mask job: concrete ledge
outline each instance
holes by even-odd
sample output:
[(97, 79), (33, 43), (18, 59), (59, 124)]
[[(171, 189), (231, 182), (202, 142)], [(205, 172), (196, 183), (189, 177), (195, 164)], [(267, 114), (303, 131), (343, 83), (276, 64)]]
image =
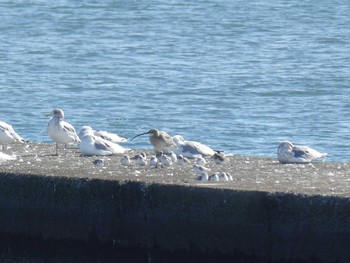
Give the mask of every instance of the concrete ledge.
[[(97, 168), (93, 164), (95, 157), (81, 157), (77, 148), (70, 148), (60, 156), (54, 156), (54, 145), (29, 143), (25, 145), (14, 145), (6, 151), (17, 155), (19, 159), (0, 164), (0, 247), (14, 247), (25, 242), (46, 244), (50, 247), (63, 244), (63, 252), (69, 247), (99, 247), (104, 249), (99, 256), (108, 254), (117, 249), (131, 250), (133, 255), (143, 250), (148, 256), (151, 251), (156, 251), (157, 255), (166, 253), (166, 262), (180, 262), (183, 258), (176, 257), (182, 253), (188, 253), (184, 258), (197, 259), (191, 261), (216, 262), (217, 258), (238, 262), (348, 262), (350, 242), (350, 166), (346, 163), (317, 162), (305, 165), (280, 165), (275, 158), (264, 158), (237, 156), (228, 157), (224, 165), (217, 165), (210, 159), (206, 165), (213, 172), (230, 172), (234, 180), (229, 182), (199, 182), (196, 175), (191, 170), (191, 165), (185, 166), (174, 165), (163, 169), (133, 165), (125, 167), (120, 164), (120, 156), (97, 157), (103, 160), (103, 165)], [(17, 250), (27, 249), (25, 244)], [(141, 150), (134, 150), (130, 156)]]
[(255, 258), (262, 262), (347, 262), (350, 257), (350, 203), (348, 198), (292, 194), (244, 191), (237, 191), (229, 189), (213, 189), (193, 186), (173, 185), (140, 182), (68, 177), (46, 177), (33, 175), (2, 173), (0, 177), (0, 233), (38, 237), (45, 239), (72, 239), (86, 242), (93, 239), (97, 242), (123, 247), (159, 248), (166, 251), (187, 250), (195, 248), (198, 252), (207, 253), (213, 252), (236, 257)]

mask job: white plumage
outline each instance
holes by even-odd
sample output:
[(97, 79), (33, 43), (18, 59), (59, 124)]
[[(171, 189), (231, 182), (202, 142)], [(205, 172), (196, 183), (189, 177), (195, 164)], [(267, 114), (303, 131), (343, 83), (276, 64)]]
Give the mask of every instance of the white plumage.
[(93, 131), (94, 135), (94, 136), (99, 137), (105, 140), (115, 143), (123, 143), (127, 142), (127, 138), (121, 137), (117, 134), (105, 131), (99, 130), (95, 130), (90, 126), (83, 126), (80, 131), (79, 133), (79, 137), (81, 140), (84, 133), (86, 130), (90, 130)]
[(52, 140), (56, 141), (56, 154), (58, 154), (58, 145), (59, 143), (67, 145), (69, 143), (73, 143), (75, 142), (79, 144), (80, 140), (73, 126), (67, 122), (64, 121), (64, 114), (63, 110), (59, 109), (55, 109), (48, 115), (52, 116), (48, 124), (47, 131), (48, 129), (48, 134)]
[(18, 143), (23, 143), (24, 141), (14, 130), (12, 126), (6, 123), (7, 122), (0, 121), (0, 144), (3, 146), (7, 145), (5, 144)]
[(125, 155), (121, 157), (120, 161), (122, 165), (127, 166), (131, 164), (131, 160), (130, 160), (129, 156)]
[(127, 150), (123, 148), (123, 147), (119, 145), (103, 139), (94, 135), (93, 131), (89, 130), (86, 130), (83, 135), (82, 138), (81, 142), (79, 146), (80, 151), (83, 156), (106, 155), (121, 154), (125, 152)]
[(208, 173), (205, 172), (203, 173), (200, 175), (199, 174), (198, 180), (202, 181), (203, 182), (207, 182), (209, 180), (209, 176)]
[(158, 163), (158, 158), (155, 156), (151, 156), (150, 161), (150, 166), (155, 167), (157, 167)]
[(0, 152), (0, 163), (10, 160), (16, 160), (16, 156), (14, 155), (9, 155), (5, 153)]
[(184, 165), (192, 163), (188, 160), (190, 159), (188, 159), (181, 154), (177, 156), (177, 160), (178, 158), (177, 163), (180, 165)]
[(187, 141), (180, 135), (174, 135), (173, 140), (178, 148), (173, 151), (178, 155), (182, 154), (184, 157), (191, 158), (201, 157), (212, 156), (214, 155), (215, 151), (209, 147), (203, 144), (196, 141)]
[(140, 153), (142, 154), (138, 154), (131, 158), (129, 159), (134, 162), (138, 165), (143, 166), (147, 165), (147, 155), (146, 157), (145, 153)]
[(213, 175), (209, 176), (209, 181), (214, 182), (219, 182), (220, 180), (218, 173), (214, 173), (216, 174), (211, 174)]
[(172, 165), (173, 163), (173, 162), (170, 156), (168, 156), (162, 152), (158, 152), (156, 155), (156, 157), (161, 164), (165, 167), (168, 167)]
[(287, 163), (309, 163), (316, 159), (321, 158), (327, 156), (327, 153), (321, 153), (316, 150), (311, 148), (307, 146), (296, 146), (291, 143), (292, 142), (286, 141), (284, 141), (280, 143), (280, 144), (277, 151), (277, 157), (280, 163), (286, 164)]

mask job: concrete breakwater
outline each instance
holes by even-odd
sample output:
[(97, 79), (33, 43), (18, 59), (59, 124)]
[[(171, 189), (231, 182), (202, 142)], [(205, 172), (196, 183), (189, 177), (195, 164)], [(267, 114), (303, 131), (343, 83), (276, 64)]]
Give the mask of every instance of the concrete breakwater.
[(0, 233), (21, 237), (39, 237), (44, 240), (75, 240), (85, 243), (94, 242), (115, 247), (153, 249), (172, 252), (181, 251), (194, 251), (198, 253), (224, 255), (232, 258), (255, 262), (347, 262), (349, 258), (350, 233), (349, 168), (346, 163), (316, 163), (308, 165), (281, 165), (271, 158), (259, 158), (236, 156), (229, 157), (225, 165), (217, 166), (211, 162), (207, 164), (211, 171), (222, 170), (230, 172), (234, 178), (233, 182), (200, 183), (189, 167), (172, 167), (159, 169), (135, 166), (124, 167), (119, 164), (120, 156), (103, 157), (103, 166), (96, 168), (92, 164), (96, 157), (87, 158), (79, 156), (75, 149), (69, 149), (64, 156), (52, 156), (53, 145), (30, 144), (26, 146), (14, 146), (10, 149), (20, 157), (17, 161), (7, 162), (0, 165)]

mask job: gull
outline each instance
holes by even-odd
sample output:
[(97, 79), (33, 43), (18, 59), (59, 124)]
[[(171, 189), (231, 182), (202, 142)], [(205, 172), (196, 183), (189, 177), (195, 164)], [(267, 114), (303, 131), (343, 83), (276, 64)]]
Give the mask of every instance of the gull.
[(16, 156), (14, 155), (9, 155), (5, 153), (0, 152), (0, 163), (10, 160), (16, 160)]
[(280, 143), (280, 144), (277, 151), (277, 157), (280, 163), (284, 164), (289, 163), (309, 163), (316, 159), (321, 158), (327, 156), (327, 153), (321, 153), (316, 150), (311, 148), (307, 146), (294, 146), (291, 142), (287, 141), (284, 141)]
[(201, 157), (212, 156), (215, 154), (215, 151), (209, 147), (203, 144), (196, 141), (187, 141), (180, 135), (174, 135), (173, 140), (178, 148), (174, 151), (177, 155), (181, 154), (186, 157), (191, 158)]
[(52, 140), (56, 141), (56, 155), (58, 155), (58, 145), (59, 143), (67, 145), (69, 143), (74, 143), (72, 142), (80, 143), (80, 140), (73, 126), (67, 122), (64, 121), (64, 113), (62, 109), (55, 109), (49, 114), (47, 114), (52, 116), (48, 124), (47, 131), (48, 129), (48, 134)]
[(0, 121), (0, 143), (2, 146), (2, 148), (4, 148), (6, 144), (19, 143), (23, 143), (24, 141), (14, 130), (12, 126), (6, 123), (7, 122)]
[(86, 130), (79, 145), (80, 153), (84, 156), (106, 155), (121, 154), (128, 150), (119, 145), (103, 139), (94, 135), (93, 131), (89, 130)]
[(137, 137), (143, 135), (149, 135), (149, 139), (154, 148), (155, 153), (162, 152), (169, 153), (176, 148), (176, 145), (171, 137), (166, 132), (157, 130), (158, 129), (150, 129), (148, 132), (142, 133), (135, 136), (131, 139), (131, 141)]
[(123, 143), (127, 142), (127, 138), (121, 137), (119, 135), (105, 131), (99, 130), (92, 130), (94, 129), (90, 126), (83, 126), (80, 131), (79, 136), (79, 137), (81, 140), (83, 136), (85, 131), (88, 130), (89, 130), (93, 131), (94, 135), (108, 141), (119, 144), (119, 143)]

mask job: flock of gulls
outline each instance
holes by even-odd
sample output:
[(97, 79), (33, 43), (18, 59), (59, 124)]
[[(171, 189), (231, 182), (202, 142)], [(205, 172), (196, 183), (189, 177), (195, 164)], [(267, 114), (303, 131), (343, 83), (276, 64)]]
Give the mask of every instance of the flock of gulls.
[[(122, 155), (120, 162), (123, 165), (127, 166), (133, 163), (140, 165), (149, 165), (157, 168), (170, 166), (175, 162), (181, 165), (191, 164), (190, 158), (195, 160), (192, 166), (192, 171), (199, 175), (199, 179), (203, 181), (228, 181), (232, 180), (232, 176), (228, 173), (218, 173), (208, 176), (209, 169), (205, 167), (208, 158), (218, 164), (223, 164), (225, 161), (225, 156), (222, 152), (214, 150), (208, 146), (196, 141), (187, 141), (180, 135), (176, 135), (172, 137), (165, 132), (155, 129), (134, 136), (131, 141), (140, 136), (145, 135), (149, 135), (149, 140), (153, 147), (155, 154), (148, 159), (145, 153), (141, 153), (131, 157), (126, 154), (132, 150), (119, 145), (128, 141), (127, 139), (113, 133), (105, 131), (98, 131), (89, 126), (83, 126), (78, 134), (73, 126), (64, 120), (64, 113), (62, 109), (54, 109), (51, 113), (46, 116), (52, 116), (48, 122), (47, 131), (49, 136), (56, 144), (56, 155), (58, 155), (59, 148), (59, 144), (66, 145), (72, 143), (79, 144), (80, 152), (82, 156), (93, 156)], [(297, 146), (288, 141), (282, 141), (278, 147), (277, 152), (277, 158), (279, 162), (283, 164), (294, 163), (309, 163), (316, 159), (325, 157), (327, 154), (321, 153), (316, 150), (306, 146)], [(19, 143), (23, 143), (26, 141), (15, 132), (12, 126), (0, 120), (0, 144), (3, 150), (6, 149), (6, 144)], [(16, 156), (0, 152), (0, 163), (9, 160), (16, 160)]]

